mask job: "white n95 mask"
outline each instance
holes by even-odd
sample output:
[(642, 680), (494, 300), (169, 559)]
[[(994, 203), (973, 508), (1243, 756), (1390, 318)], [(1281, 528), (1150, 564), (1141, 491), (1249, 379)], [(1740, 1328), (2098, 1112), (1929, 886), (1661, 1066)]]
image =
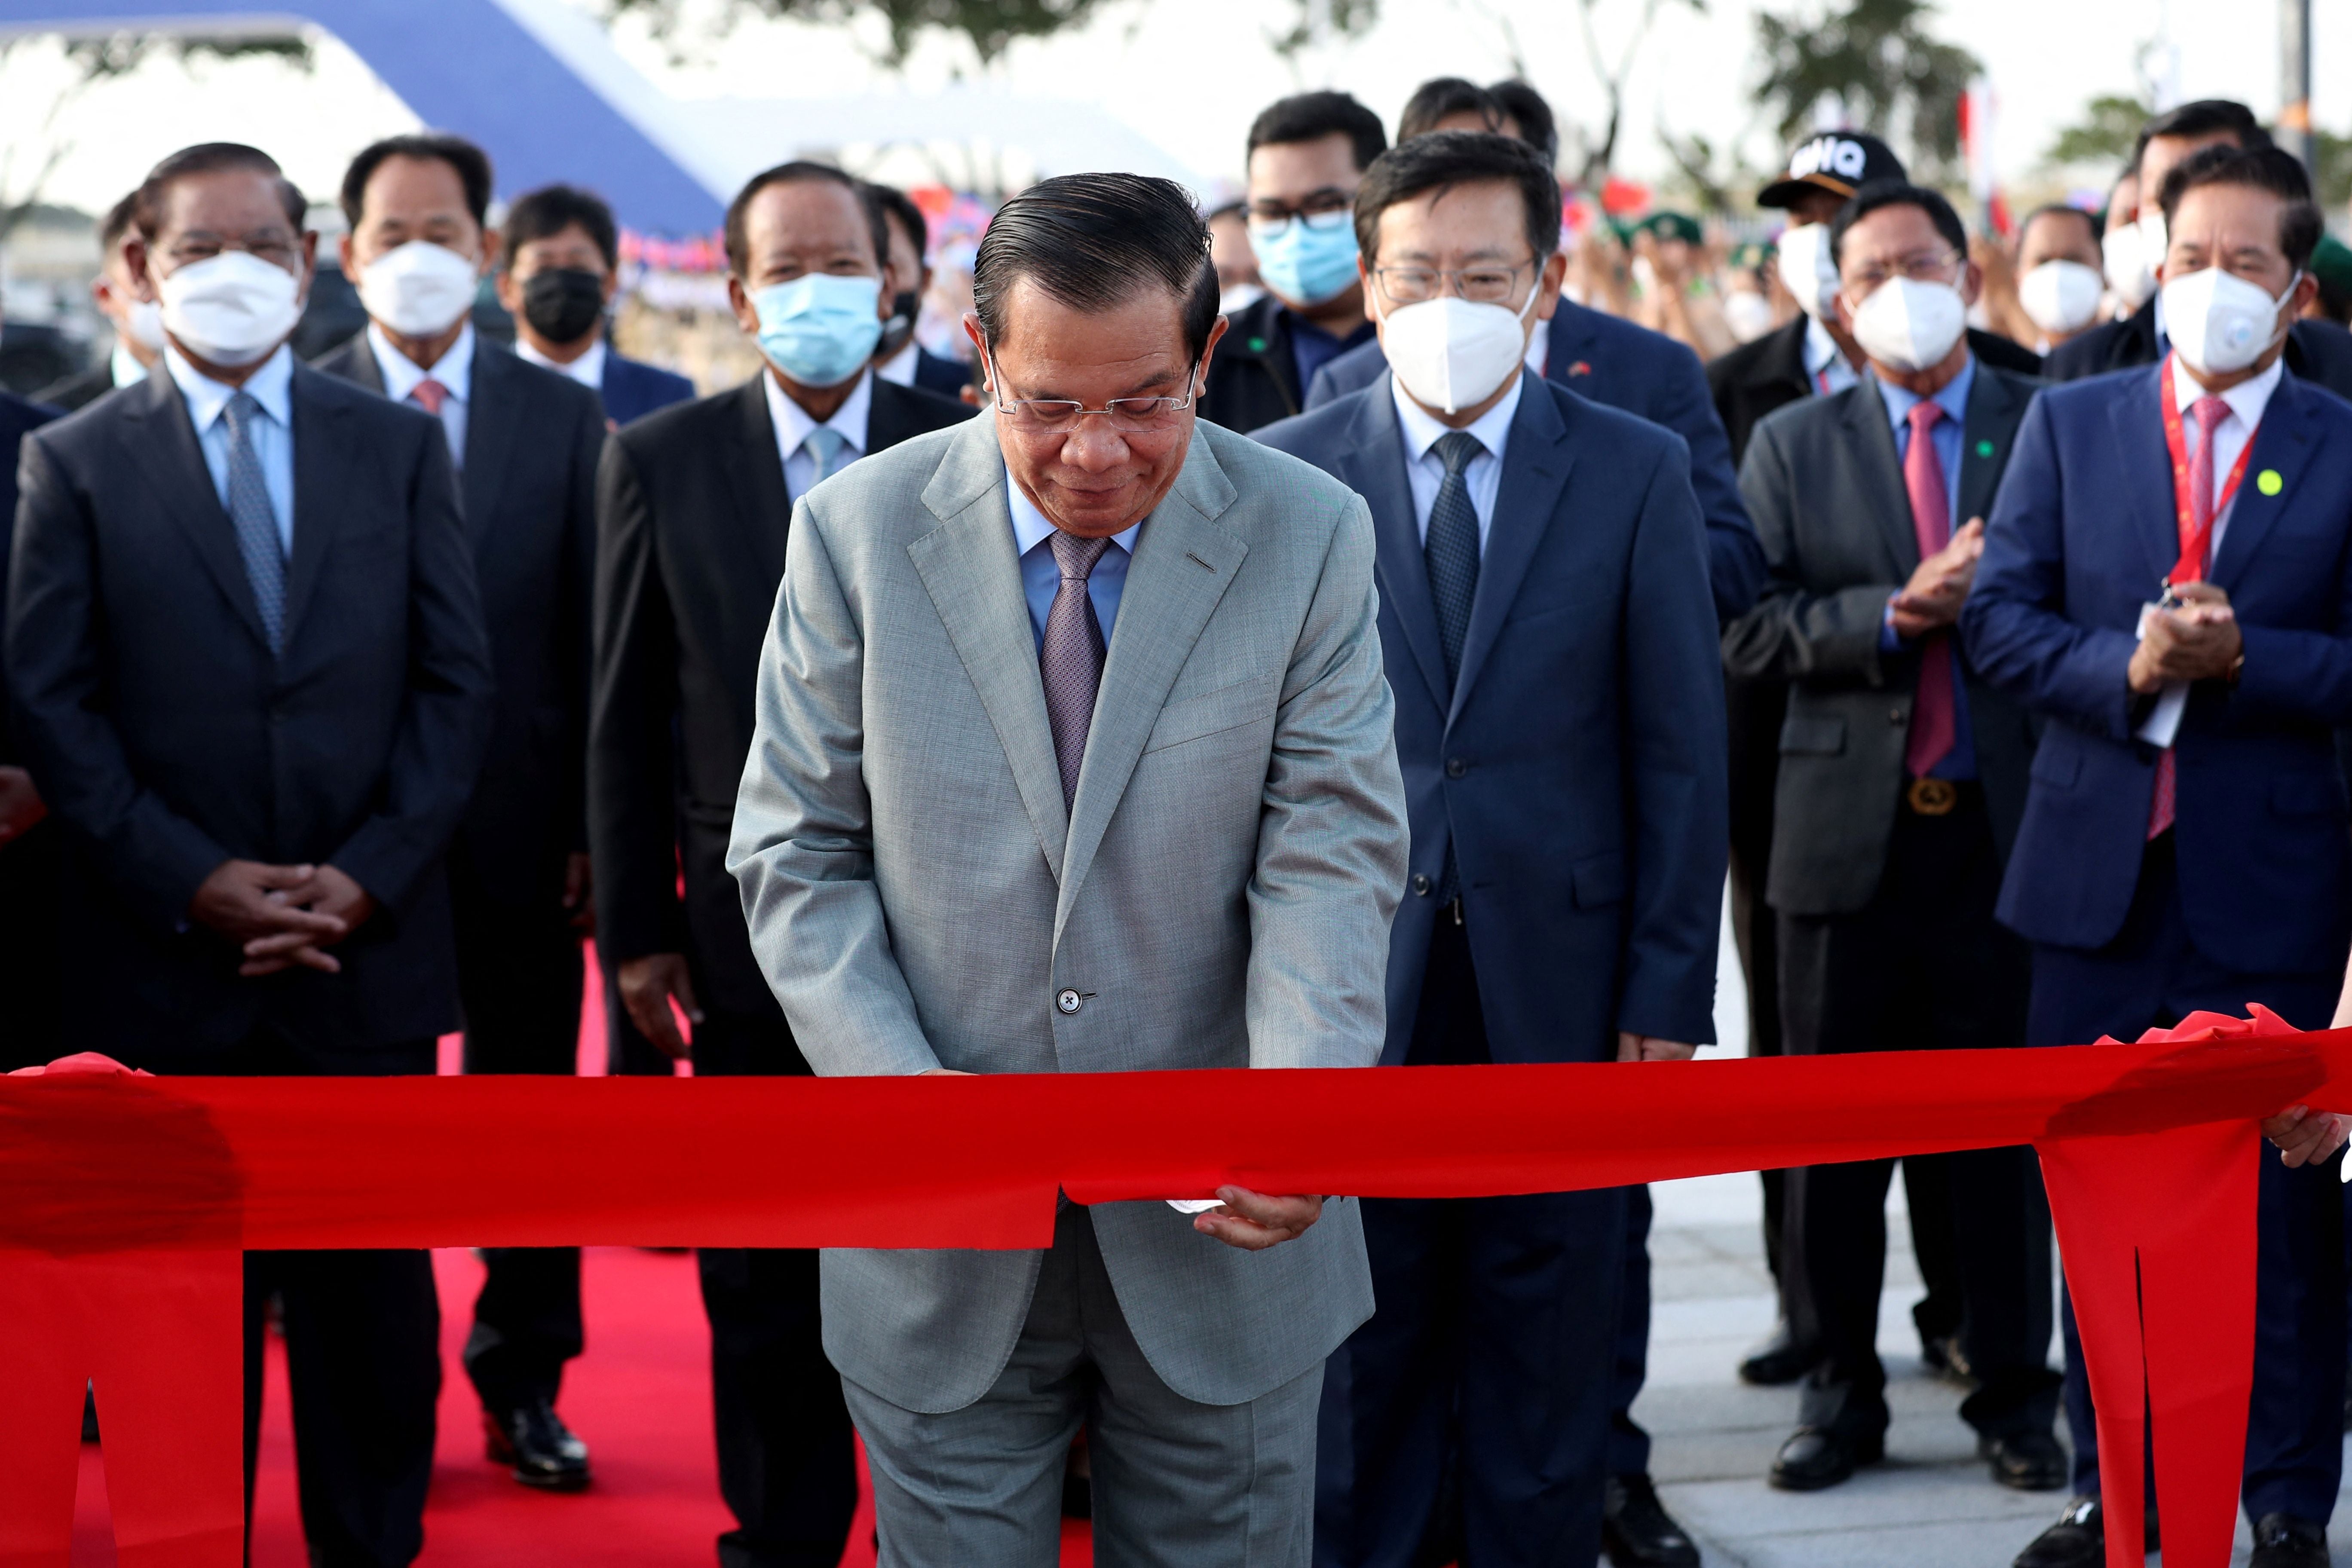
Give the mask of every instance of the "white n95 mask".
[(2162, 257), (2147, 255), (2143, 230), (2137, 222), (2107, 231), (2102, 237), (2103, 271), (2107, 285), (2126, 307), (2135, 310), (2157, 291), (2153, 268)]
[(2102, 274), (2087, 266), (2069, 259), (2052, 259), (2029, 269), (2018, 282), (2019, 305), (2042, 331), (2052, 334), (2074, 332), (2087, 325), (2095, 314), (2103, 289)]
[(129, 340), (152, 353), (162, 351), (165, 342), (160, 305), (156, 301), (140, 300), (131, 301), (122, 332)]
[(358, 295), (370, 316), (390, 330), (409, 336), (430, 336), (446, 331), (470, 310), (478, 294), (477, 263), (444, 247), (417, 239), (378, 256), (365, 266), (358, 281)]
[(244, 251), (227, 251), (176, 268), (158, 280), (161, 324), (194, 355), (216, 365), (236, 367), (257, 363), (275, 350), (291, 332), (301, 312), (300, 282), (291, 272)]
[(1806, 314), (1817, 320), (1832, 319), (1839, 281), (1827, 225), (1815, 223), (1790, 226), (1783, 231), (1778, 241), (1776, 268), (1781, 282)]
[(2215, 266), (2166, 281), (2161, 293), (2165, 324), (2172, 346), (2192, 370), (2226, 374), (2249, 367), (2265, 353), (2283, 331), (2282, 311), (2302, 274), (2298, 270), (2283, 295), (2273, 299), (2262, 288)]
[(1544, 282), (1539, 272), (1526, 305), (1518, 312), (1500, 304), (1475, 302), (1447, 295), (1394, 309), (1382, 316), (1381, 342), (1388, 363), (1405, 391), (1423, 405), (1450, 414), (1483, 402), (1522, 367), (1527, 340), (1525, 324)]
[(1853, 312), (1853, 329), (1855, 339), (1872, 359), (1904, 371), (1922, 371), (1940, 363), (1958, 342), (1966, 326), (1967, 307), (1958, 289), (1947, 283), (1920, 281), (1898, 275), (1879, 285)]

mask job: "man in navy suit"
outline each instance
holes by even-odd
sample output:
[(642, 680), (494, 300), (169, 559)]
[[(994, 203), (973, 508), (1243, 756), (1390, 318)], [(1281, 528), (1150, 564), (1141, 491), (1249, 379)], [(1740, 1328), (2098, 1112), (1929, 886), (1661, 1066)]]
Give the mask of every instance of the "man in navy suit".
[(516, 321), (516, 353), (525, 361), (556, 372), (599, 392), (609, 425), (623, 426), (660, 408), (693, 399), (696, 388), (685, 376), (622, 355), (609, 343), (605, 316), (618, 286), (618, 241), (614, 217), (609, 205), (591, 192), (557, 184), (525, 194), (509, 205), (502, 226), (503, 247), (497, 288), (500, 300)]
[[(1373, 386), (1259, 433), (1267, 443), (1324, 468), (1367, 497), (1376, 525), (1383, 647), (1398, 706), (1397, 743), (1413, 818), (1412, 877), (1391, 933), (1386, 1065), (1682, 1059), (1708, 1038), (1726, 845), (1721, 671), (1705, 538), (1683, 441), (1654, 426), (1580, 398), (1523, 370), (1525, 343), (1559, 301), (1558, 198), (1549, 167), (1525, 144), (1491, 133), (1440, 132), (1398, 146), (1367, 169), (1354, 212), (1364, 280), (1393, 372)], [(1611, 1191), (1458, 1201), (1366, 1200), (1363, 1214), (1381, 1310), (1330, 1362), (1324, 1395), (1316, 1552), (1322, 1565), (1412, 1563), (1440, 1501), (1451, 1428), (1457, 1431), (1465, 1560), (1492, 1565), (1590, 1560), (1601, 1548), (1615, 1329), (1626, 1235), (1625, 1194)]]
[(920, 208), (902, 190), (873, 183), (868, 186), (884, 213), (890, 243), (885, 268), (885, 293), (893, 309), (873, 363), (877, 377), (899, 385), (919, 387), (950, 398), (961, 398), (972, 377), (965, 363), (933, 353), (915, 340), (914, 332), (933, 274), (929, 259), (929, 225)]
[[(2352, 933), (2352, 835), (2329, 730), (2352, 722), (2352, 406), (2284, 372), (2288, 328), (2316, 289), (2306, 269), (2322, 226), (2299, 163), (2283, 151), (2211, 147), (2175, 169), (2159, 195), (2169, 235), (2160, 277), (2171, 350), (2159, 364), (2044, 390), (2029, 412), (1995, 504), (1962, 630), (1972, 668), (2046, 719), (1997, 915), (2034, 945), (2028, 1044), (2053, 1045), (2135, 1036), (2200, 1008), (2234, 1013), (2258, 1001), (2301, 1026), (2326, 1026)], [(2259, 1568), (2320, 1568), (2340, 1476), (2346, 1354), (2344, 1202), (2334, 1165), (2263, 1163), (2255, 1384), (2243, 1488)], [(2101, 1559), (2097, 1439), (2072, 1313), (2066, 1313), (2067, 1409), (2075, 1447), (2074, 1503), (2018, 1560), (2021, 1568), (2074, 1568)]]

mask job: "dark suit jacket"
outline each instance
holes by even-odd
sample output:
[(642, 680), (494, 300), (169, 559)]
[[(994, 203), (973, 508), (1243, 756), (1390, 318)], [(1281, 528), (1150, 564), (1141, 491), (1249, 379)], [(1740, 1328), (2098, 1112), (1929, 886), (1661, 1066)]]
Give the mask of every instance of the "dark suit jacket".
[[(2056, 347), (2047, 357), (2045, 374), (2053, 382), (2066, 382), (2157, 363), (2160, 356), (2153, 297), (2130, 317), (2099, 325)], [(2335, 322), (2303, 321), (2291, 327), (2284, 357), (2290, 374), (2328, 388), (2337, 395), (2352, 400), (2352, 334)]]
[(971, 369), (961, 361), (939, 355), (919, 346), (914, 382), (915, 386), (961, 402), (961, 389), (972, 380)]
[[(782, 576), (792, 506), (761, 379), (741, 387), (659, 412), (624, 428), (608, 441), (599, 473), (594, 694), (590, 748), (590, 824), (596, 878), (600, 948), (610, 964), (659, 952), (686, 952), (702, 1004), (738, 1014), (781, 1016), (749, 945), (738, 889), (723, 865), (737, 795), (753, 731), (759, 658)], [(972, 416), (971, 406), (874, 378), (868, 426), (869, 453)], [(686, 897), (682, 910), (676, 889), (682, 866)]]
[(1199, 403), (1200, 416), (1235, 431), (1249, 433), (1276, 421), (1297, 415), (1309, 405), (1300, 384), (1283, 302), (1269, 293), (1231, 316), (1229, 328), (1217, 345)]
[[(274, 1026), (296, 1047), (345, 1053), (434, 1037), (457, 1024), (454, 963), (441, 856), (468, 799), (490, 730), (492, 670), (446, 446), (434, 421), (297, 364), (292, 380), (295, 511), (281, 656), (271, 658), (236, 540), (175, 382), (163, 373), (27, 437), (6, 623), (7, 676), (29, 767), (68, 837), (72, 862), (60, 914), (66, 992), (75, 998), (79, 1041), (132, 1064), (158, 1068)], [(333, 864), (358, 880), (383, 908), (336, 949), (340, 975), (299, 969), (257, 981), (239, 978), (236, 946), (186, 919), (197, 886), (229, 858)]]
[(115, 386), (110, 356), (92, 367), (65, 378), (41, 390), (37, 395), (37, 400), (65, 412), (76, 411), (113, 390)]
[[(596, 465), (606, 430), (597, 395), (478, 335), (469, 388), (465, 455), (458, 484), (496, 677), (496, 711), (489, 749), (458, 839), (490, 897), (513, 905), (561, 902), (567, 854), (587, 849), (584, 796)], [(324, 355), (317, 368), (381, 394), (382, 371), (364, 333)]]
[[(2132, 736), (2140, 718), (2126, 679), (2140, 611), (2180, 552), (2156, 370), (2151, 367), (2043, 390), (2029, 412), (1989, 520), (1987, 547), (1961, 625), (1969, 656), (1980, 674), (2046, 716), (2022, 825), (2002, 891), (2000, 918), (2031, 941), (2096, 949), (2120, 931), (2140, 876), (2158, 753)], [(2237, 972), (2331, 973), (2341, 968), (2352, 923), (2352, 833), (2329, 729), (2352, 723), (2352, 405), (2291, 375), (2283, 378), (2262, 419), (2210, 576), (2229, 595), (2243, 632), (2244, 663), (2239, 681), (2196, 686), (2176, 739), (2178, 879), (2189, 933), (2206, 957)]]
[[(1775, 409), (1815, 394), (1817, 389), (1804, 364), (1808, 319), (1801, 315), (1777, 330), (1706, 363), (1706, 373), (1713, 398), (1728, 437), (1735, 465), (1742, 462), (1754, 426)], [(2043, 374), (2040, 356), (2005, 337), (1970, 328), (1966, 340), (1979, 363), (2032, 377)]]
[(1413, 1033), (1446, 847), (1455, 849), (1490, 1049), (1496, 1061), (1612, 1060), (1619, 1029), (1694, 1043), (1711, 1040), (1716, 949), (1727, 849), (1722, 678), (1702, 521), (1691, 492), (1685, 447), (1675, 435), (1524, 374), (1456, 683), (1449, 697), (1433, 601), (1389, 380), (1258, 434), (1263, 442), (1321, 467), (1367, 498), (1376, 529), (1381, 628), (1412, 826), (1412, 887), (1392, 924), (1386, 1063), (1401, 1063)]
[(695, 397), (694, 384), (687, 377), (645, 363), (625, 357), (608, 345), (601, 382), (601, 394), (604, 413), (615, 425), (625, 425), (657, 410)]
[[(1563, 299), (1547, 327), (1546, 377), (1581, 395), (1662, 426), (1683, 437), (1690, 453), (1692, 482), (1707, 530), (1710, 580), (1719, 619), (1727, 622), (1752, 606), (1763, 583), (1763, 557), (1741, 499), (1724, 427), (1712, 405), (1702, 367), (1693, 352), (1672, 338)], [(1388, 366), (1377, 340), (1350, 350), (1317, 372), (1307, 405), (1311, 409), (1381, 379)]]
[[(1874, 378), (1783, 408), (1759, 424), (1740, 472), (1771, 574), (1761, 603), (1724, 634), (1725, 666), (1733, 676), (1790, 681), (1789, 706), (1781, 731), (1767, 901), (1786, 913), (1812, 916), (1856, 912), (1877, 892), (1895, 822), (1920, 658), (1880, 651), (1885, 606), (1920, 563), (1916, 531), (1885, 404)], [(1971, 735), (1998, 852), (2006, 858), (2023, 809), (2032, 737), (2023, 709), (1971, 670), (1964, 670)], [(1966, 407), (1956, 522), (1987, 514), (2038, 382), (1979, 363)]]

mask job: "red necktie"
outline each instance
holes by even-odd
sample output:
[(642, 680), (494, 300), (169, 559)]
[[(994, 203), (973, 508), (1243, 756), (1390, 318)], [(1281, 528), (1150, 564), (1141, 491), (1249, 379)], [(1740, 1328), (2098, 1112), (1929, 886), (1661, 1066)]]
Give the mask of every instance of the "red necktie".
[[(2210, 395), (2199, 398), (2188, 411), (2198, 430), (2197, 447), (2189, 461), (2189, 513), (2180, 539), (2185, 551), (2200, 532), (2210, 542), (2215, 502), (2215, 433), (2231, 410), (2224, 399)], [(2159, 753), (2147, 837), (2151, 841), (2174, 825), (2177, 807), (2177, 766), (2174, 748), (2168, 747)]]
[[(1957, 736), (1953, 651), (1948, 629), (1930, 633), (1924, 642), (1913, 716), (1906, 740), (1906, 769), (1912, 777), (1924, 777), (1953, 750)], [(1909, 409), (1910, 436), (1904, 461), (1904, 474), (1920, 558), (1924, 561), (1944, 550), (1950, 542), (1951, 527), (1945, 476), (1931, 437), (1932, 428), (1944, 414), (1940, 405), (1924, 398)]]
[(436, 380), (427, 377), (417, 384), (410, 395), (411, 398), (427, 413), (438, 417), (450, 391)]

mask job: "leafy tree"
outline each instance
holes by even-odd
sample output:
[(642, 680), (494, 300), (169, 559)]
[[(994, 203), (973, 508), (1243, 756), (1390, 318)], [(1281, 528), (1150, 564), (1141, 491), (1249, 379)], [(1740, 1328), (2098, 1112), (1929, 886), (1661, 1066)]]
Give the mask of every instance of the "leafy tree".
[[(1593, 73), (1601, 81), (1606, 110), (1601, 132), (1587, 138), (1587, 154), (1578, 183), (1590, 191), (1599, 192), (1610, 177), (1622, 124), (1625, 89), (1638, 53), (1654, 25), (1664, 0), (1643, 0), (1633, 31), (1613, 64), (1605, 53), (1595, 27), (1596, 12), (1602, 0), (1577, 0), (1582, 37)], [(1706, 0), (1683, 0), (1695, 13), (1706, 14)]]
[(2327, 211), (2340, 210), (2347, 201), (2352, 201), (2352, 137), (2342, 136), (2324, 130), (2315, 130), (2315, 182), (2317, 198)]
[(2139, 130), (2156, 110), (2140, 97), (2118, 94), (2101, 94), (2089, 100), (2079, 121), (2060, 131), (2045, 153), (2045, 162), (2055, 165), (2091, 164), (2119, 170), (2135, 148)]
[(1758, 100), (1775, 115), (1782, 140), (1794, 141), (1811, 125), (1816, 105), (1834, 100), (1858, 127), (1907, 146), (1915, 174), (1927, 178), (1950, 168), (1959, 156), (1959, 106), (1969, 80), (1982, 69), (1969, 50), (1931, 37), (1926, 29), (1936, 10), (1930, 0), (1832, 0), (1832, 7), (1816, 21), (1760, 12), (1757, 18), (1759, 48), (1767, 68), (1758, 88)]

